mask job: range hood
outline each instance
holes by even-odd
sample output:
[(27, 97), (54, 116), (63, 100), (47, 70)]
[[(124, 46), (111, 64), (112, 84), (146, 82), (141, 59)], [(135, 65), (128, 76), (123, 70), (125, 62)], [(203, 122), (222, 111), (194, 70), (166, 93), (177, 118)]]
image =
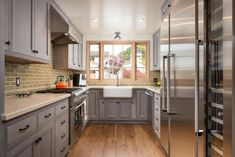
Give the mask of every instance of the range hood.
[(74, 29), (72, 25), (65, 21), (65, 18), (63, 18), (63, 15), (58, 12), (53, 6), (50, 7), (51, 11), (51, 39), (54, 44), (76, 44), (80, 42), (80, 36), (78, 32)]

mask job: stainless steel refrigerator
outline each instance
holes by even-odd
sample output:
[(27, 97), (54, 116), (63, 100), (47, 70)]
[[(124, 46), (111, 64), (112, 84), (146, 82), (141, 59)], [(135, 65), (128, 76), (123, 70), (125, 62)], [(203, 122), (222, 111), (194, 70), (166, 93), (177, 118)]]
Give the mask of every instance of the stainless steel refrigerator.
[[(232, 72), (232, 26), (232, 0), (166, 0), (162, 8), (161, 41), (161, 61), (162, 94), (161, 131), (160, 137), (162, 146), (167, 155), (171, 157), (215, 157), (219, 156), (232, 157), (232, 139), (231, 133), (232, 129)], [(222, 102), (216, 102), (222, 100)]]

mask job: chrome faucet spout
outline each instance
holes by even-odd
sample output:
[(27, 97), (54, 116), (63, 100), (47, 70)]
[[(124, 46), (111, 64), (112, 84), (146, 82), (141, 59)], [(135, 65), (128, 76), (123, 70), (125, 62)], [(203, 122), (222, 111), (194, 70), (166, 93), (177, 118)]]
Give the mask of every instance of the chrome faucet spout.
[(116, 86), (120, 86), (120, 82), (118, 72), (116, 77), (117, 79)]

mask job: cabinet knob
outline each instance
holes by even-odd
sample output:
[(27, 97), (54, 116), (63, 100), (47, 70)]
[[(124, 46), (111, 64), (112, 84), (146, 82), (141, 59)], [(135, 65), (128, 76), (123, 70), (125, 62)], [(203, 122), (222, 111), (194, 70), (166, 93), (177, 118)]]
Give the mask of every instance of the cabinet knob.
[(11, 44), (10, 41), (5, 41), (6, 46), (7, 45), (10, 45)]

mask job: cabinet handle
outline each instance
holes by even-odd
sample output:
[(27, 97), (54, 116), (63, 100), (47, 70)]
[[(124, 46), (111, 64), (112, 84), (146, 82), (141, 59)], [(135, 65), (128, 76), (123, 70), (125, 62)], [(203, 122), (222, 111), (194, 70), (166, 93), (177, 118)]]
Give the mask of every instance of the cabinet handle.
[(62, 106), (61, 109), (61, 110), (65, 109), (66, 106)]
[(64, 135), (61, 135), (61, 139), (65, 138), (66, 134), (62, 134)]
[(11, 44), (10, 41), (5, 41), (6, 46), (7, 45), (10, 45)]
[(35, 53), (38, 54), (39, 52), (37, 49)]
[(61, 125), (65, 124), (66, 121), (65, 120), (60, 123)]
[(36, 53), (36, 50), (31, 51), (34, 53)]
[(21, 133), (25, 132), (30, 126), (31, 125), (27, 125), (23, 128), (20, 128), (18, 131)]
[(65, 151), (65, 147), (64, 147), (61, 149), (61, 153), (63, 153)]
[(41, 137), (39, 138), (34, 142), (37, 144), (39, 144), (42, 139)]
[(44, 116), (45, 119), (49, 118), (51, 115), (51, 113), (49, 113), (49, 114)]

